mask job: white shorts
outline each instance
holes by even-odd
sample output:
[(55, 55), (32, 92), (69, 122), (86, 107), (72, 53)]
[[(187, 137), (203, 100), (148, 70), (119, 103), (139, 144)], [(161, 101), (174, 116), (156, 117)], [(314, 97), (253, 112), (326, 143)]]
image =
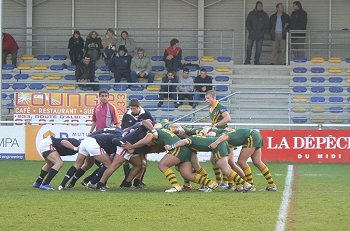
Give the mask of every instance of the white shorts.
[(106, 154), (105, 150), (99, 146), (99, 145), (95, 139), (91, 137), (86, 137), (86, 138), (82, 140), (80, 145), (79, 148), (79, 153), (80, 153), (85, 156), (97, 156), (101, 155)]
[(41, 155), (42, 154), (49, 151), (52, 152), (57, 150), (52, 146), (52, 141), (50, 136), (40, 141), (39, 147), (39, 151)]
[(131, 154), (127, 151), (128, 150), (121, 147), (117, 146), (116, 155), (118, 155), (122, 157), (127, 160), (131, 160), (129, 159), (134, 155), (132, 154)]

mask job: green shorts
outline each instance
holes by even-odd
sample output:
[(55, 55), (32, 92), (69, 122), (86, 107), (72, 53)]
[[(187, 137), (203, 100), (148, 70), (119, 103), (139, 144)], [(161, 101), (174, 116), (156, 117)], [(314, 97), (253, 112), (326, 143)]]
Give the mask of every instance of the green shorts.
[(230, 152), (228, 143), (226, 141), (221, 143), (212, 151), (212, 157), (211, 159), (215, 161), (215, 162), (222, 158), (223, 157), (229, 156), (229, 154)]
[(191, 154), (192, 154), (191, 150), (187, 147), (179, 147), (181, 148), (176, 148), (170, 151), (170, 154), (178, 158), (179, 160), (180, 158), (181, 163), (186, 162), (191, 162)]
[(253, 148), (258, 149), (262, 147), (263, 145), (263, 140), (261, 135), (259, 131), (253, 130), (252, 130), (248, 139), (247, 138), (247, 142), (241, 147), (246, 148)]

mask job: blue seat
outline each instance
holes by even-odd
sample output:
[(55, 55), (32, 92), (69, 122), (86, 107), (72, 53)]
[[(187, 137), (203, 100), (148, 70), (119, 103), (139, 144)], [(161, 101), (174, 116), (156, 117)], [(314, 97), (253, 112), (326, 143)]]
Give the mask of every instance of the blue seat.
[(184, 68), (188, 68), (190, 72), (195, 71), (199, 70), (198, 69), (198, 67), (196, 66), (191, 65), (187, 66), (184, 66)]
[(347, 102), (350, 102), (350, 97), (348, 97), (347, 100)]
[(294, 57), (293, 61), (299, 63), (307, 62), (307, 58), (305, 57)]
[(114, 85), (113, 89), (116, 91), (126, 91), (127, 89), (127, 85)]
[(8, 96), (10, 99), (14, 99), (14, 93), (9, 94)]
[(305, 77), (293, 77), (292, 81), (293, 79), (293, 82), (307, 82), (307, 78)]
[(100, 90), (104, 89), (109, 90), (111, 89), (111, 86), (107, 84), (100, 84), (99, 87)]
[(156, 72), (160, 72), (165, 70), (165, 67), (163, 66), (152, 66), (152, 71)]
[(157, 104), (148, 104), (150, 105), (145, 105), (144, 108), (150, 111), (156, 111), (158, 109)]
[(315, 87), (311, 87), (311, 92), (316, 93), (321, 93), (325, 92), (325, 88), (321, 86), (313, 86)]
[(40, 83), (33, 83), (29, 85), (29, 89), (34, 90), (40, 90), (44, 88), (44, 85)]
[(225, 76), (219, 75), (220, 76), (216, 76), (215, 79), (216, 81), (221, 82), (225, 82), (229, 81), (229, 76)]
[(343, 107), (339, 106), (333, 106), (329, 108), (329, 111), (332, 113), (342, 113), (343, 111)]
[(7, 94), (5, 93), (0, 94), (2, 95), (2, 99), (6, 99), (7, 98)]
[(345, 62), (350, 63), (350, 57), (346, 58), (345, 57)]
[(343, 97), (333, 96), (331, 97), (329, 97), (329, 102), (343, 102), (344, 100), (344, 98)]
[(76, 80), (76, 79), (75, 75), (71, 74), (67, 74), (69, 75), (65, 75), (64, 78), (66, 80)]
[(228, 86), (216, 86), (216, 91), (228, 91)]
[(147, 100), (158, 100), (158, 98), (159, 100), (158, 95), (146, 95), (145, 98)]
[(14, 78), (19, 80), (20, 79), (24, 80), (22, 79), (28, 79), (29, 78), (29, 74), (16, 74), (14, 77)]
[(293, 92), (299, 93), (304, 92), (308, 91), (307, 90), (307, 88), (303, 86), (296, 86), (294, 87), (293, 88)]
[(308, 118), (303, 116), (299, 116), (297, 117), (292, 117), (292, 121), (295, 123), (306, 123), (308, 119), (306, 119)]
[(3, 72), (2, 77), (2, 79), (5, 80), (6, 79), (7, 80), (12, 78), (12, 75), (10, 74), (4, 74)]
[(58, 70), (59, 71), (64, 69), (63, 65), (51, 65), (50, 68), (50, 70)]
[(312, 103), (319, 102), (325, 102), (325, 97), (314, 96), (310, 98), (310, 102), (314, 102)]
[(67, 68), (67, 70), (71, 71), (75, 71), (76, 69), (76, 65), (68, 65)]
[(350, 87), (348, 87), (347, 90), (350, 94)]
[(306, 73), (307, 72), (307, 68), (303, 67), (295, 67), (294, 69), (293, 67), (293, 72), (296, 73)]
[[(216, 95), (216, 99), (219, 100), (225, 97), (227, 95)], [(227, 98), (221, 101), (225, 102), (229, 99)]]
[(338, 86), (333, 86), (329, 88), (329, 92), (334, 93), (339, 93), (343, 92), (343, 88)]
[(108, 81), (112, 80), (113, 77), (110, 75), (99, 75), (98, 78), (100, 81)]
[(204, 69), (208, 72), (212, 72), (214, 69), (214, 67), (210, 66), (201, 66), (200, 69)]
[(130, 100), (135, 99), (142, 100), (143, 99), (143, 95), (138, 95), (140, 94), (136, 95), (129, 95), (128, 98)]
[(10, 85), (7, 83), (2, 83), (2, 89), (9, 89)]
[[(183, 59), (187, 62), (196, 62), (200, 59), (196, 56), (187, 56)], [(161, 61), (163, 61), (162, 59)]]
[(4, 106), (7, 108), (14, 108), (14, 102), (12, 101), (10, 102)]
[(144, 87), (142, 86), (131, 86), (130, 89), (132, 91), (143, 91), (144, 89)]
[(102, 71), (110, 71), (108, 67), (109, 66), (104, 65), (102, 66), (101, 66), (98, 68)]
[(167, 102), (163, 102), (165, 103), (161, 106), (161, 110), (164, 111), (174, 111), (176, 108), (173, 102), (171, 102), (168, 104)]
[(323, 77), (312, 77), (311, 80), (311, 82), (318, 83), (320, 83), (325, 82), (325, 78)]
[(67, 56), (65, 55), (54, 55), (52, 58), (55, 60), (66, 60), (67, 58)]
[(16, 67), (12, 64), (4, 64), (3, 66), (2, 64), (2, 69), (5, 70), (12, 70)]
[(52, 57), (50, 55), (40, 54), (39, 55), (38, 54), (36, 58), (38, 59), (36, 60), (48, 60)]
[(164, 57), (162, 56), (152, 56), (151, 59), (153, 61), (164, 61)]
[(220, 62), (230, 62), (232, 60), (231, 57), (227, 56), (219, 56), (218, 58), (217, 56), (217, 61)]
[(324, 73), (325, 72), (325, 68), (321, 67), (312, 67), (311, 70), (312, 73)]
[(23, 83), (14, 83), (12, 86), (12, 87), (14, 90), (25, 89), (27, 88), (27, 85)]
[(343, 82), (343, 78), (339, 77), (331, 77), (327, 80), (331, 83), (339, 83)]

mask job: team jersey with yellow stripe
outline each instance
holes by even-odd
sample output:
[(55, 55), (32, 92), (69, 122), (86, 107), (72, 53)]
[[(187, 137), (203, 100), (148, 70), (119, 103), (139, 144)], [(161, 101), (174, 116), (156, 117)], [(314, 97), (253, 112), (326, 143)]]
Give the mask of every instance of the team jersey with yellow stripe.
[[(223, 115), (223, 113), (228, 111), (227, 108), (217, 101), (216, 102), (212, 108), (209, 108), (209, 112), (212, 125), (216, 124), (217, 123), (223, 119), (222, 113)], [(219, 128), (224, 128), (228, 126), (226, 125), (222, 126)]]
[(228, 144), (236, 147), (241, 146), (249, 148), (253, 147), (258, 148), (262, 147), (263, 144), (261, 135), (259, 131), (248, 129), (239, 129), (231, 131), (225, 133), (229, 137)]
[(217, 137), (209, 137), (197, 135), (193, 135), (193, 136), (186, 138), (189, 143), (189, 146), (190, 148), (195, 150), (196, 151), (210, 151), (214, 153), (212, 154), (217, 154), (219, 159), (224, 156), (228, 156), (229, 152), (229, 150), (227, 142), (224, 142), (220, 143), (213, 151), (210, 147), (209, 149), (209, 145), (217, 140)]

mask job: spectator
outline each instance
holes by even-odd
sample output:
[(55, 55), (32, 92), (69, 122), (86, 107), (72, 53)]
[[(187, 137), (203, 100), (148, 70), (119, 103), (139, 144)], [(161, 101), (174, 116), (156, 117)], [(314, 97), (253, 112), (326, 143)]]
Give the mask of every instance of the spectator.
[[(290, 17), (290, 21), (289, 30), (306, 30), (307, 22), (307, 14), (302, 8), (301, 2), (299, 1), (294, 1), (293, 4), (293, 11)], [(292, 50), (295, 50), (294, 55), (296, 57), (305, 57), (304, 46), (306, 33), (293, 33), (292, 32), (291, 37)]]
[[(179, 84), (177, 88), (178, 92), (178, 99), (180, 100), (184, 100), (186, 97), (189, 101), (190, 99), (189, 106), (190, 104), (193, 108), (193, 100), (194, 82), (193, 78), (189, 75), (189, 69), (187, 68), (183, 68), (182, 74), (183, 75), (179, 77)], [(184, 102), (180, 102), (179, 105), (182, 105), (183, 103)]]
[(11, 34), (7, 33), (2, 33), (2, 63), (3, 65), (7, 63), (7, 57), (10, 53), (12, 56), (12, 63), (16, 68), (17, 66), (17, 55), (19, 48), (18, 44), (17, 43)]
[(136, 43), (133, 39), (128, 36), (128, 32), (126, 31), (122, 31), (121, 33), (121, 37), (117, 40), (117, 44), (115, 44), (119, 47), (120, 45), (124, 45), (128, 51), (131, 56), (133, 56), (136, 48)]
[[(174, 85), (161, 85), (161, 87), (159, 95), (159, 100), (164, 100), (165, 97), (170, 98), (174, 99), (172, 100), (177, 100), (176, 86)], [(175, 77), (175, 72), (169, 71), (165, 74), (167, 75), (162, 78), (162, 83), (178, 83), (178, 80), (176, 76)], [(163, 101), (159, 101), (158, 106), (159, 107), (161, 107), (163, 105)], [(175, 106), (178, 107), (178, 102), (174, 102)]]
[[(284, 8), (282, 3), (278, 3), (276, 6), (276, 13), (272, 14), (270, 17), (270, 30), (271, 40), (273, 40), (272, 47), (272, 51), (271, 64), (280, 64), (285, 63), (286, 40), (286, 29), (289, 24), (289, 15), (284, 12)], [(280, 48), (281, 55), (280, 56), (280, 62), (278, 62), (277, 54), (278, 52), (278, 48)]]
[(73, 35), (72, 36), (69, 40), (68, 49), (69, 47), (69, 53), (72, 65), (77, 65), (81, 62), (84, 52), (83, 53), (84, 45), (84, 41), (81, 36), (79, 31), (74, 31)]
[(199, 75), (194, 79), (194, 83), (204, 84), (208, 84), (206, 86), (200, 85), (195, 86), (194, 102), (193, 107), (194, 108), (198, 105), (198, 101), (201, 100), (203, 100), (205, 97), (205, 93), (210, 90), (212, 90), (212, 85), (211, 87), (212, 81), (212, 77), (208, 75), (206, 69), (202, 68), (200, 71), (200, 75)]
[(260, 64), (260, 59), (262, 48), (264, 38), (264, 34), (268, 32), (269, 26), (269, 17), (265, 11), (263, 11), (263, 5), (261, 1), (257, 1), (255, 9), (250, 12), (247, 17), (246, 22), (246, 27), (248, 31), (248, 37), (247, 50), (246, 59), (244, 64), (249, 64), (251, 63), (251, 59), (253, 44), (255, 40), (256, 48), (254, 62), (255, 66)]
[(131, 78), (133, 82), (138, 82), (138, 77), (145, 78), (147, 78), (148, 82), (149, 83), (153, 83), (154, 79), (154, 77), (153, 73), (151, 73), (152, 68), (151, 61), (149, 57), (145, 56), (144, 51), (144, 49), (140, 48), (138, 49), (137, 50), (137, 55), (132, 58), (131, 63)]
[(114, 32), (112, 28), (108, 28), (106, 32), (105, 36), (102, 41), (103, 49), (103, 55), (105, 63), (108, 64), (109, 62), (109, 61), (114, 54), (116, 49), (116, 37)]
[(109, 94), (108, 90), (104, 89), (101, 89), (99, 93), (99, 97), (100, 103), (98, 104), (94, 107), (94, 111), (92, 117), (92, 125), (90, 131), (91, 134), (96, 128), (96, 131), (101, 130), (105, 128), (118, 127), (120, 127), (120, 121), (119, 116), (116, 109), (112, 104), (108, 102), (108, 98)]
[[(95, 65), (93, 61), (92, 63), (91, 56), (88, 54), (86, 54), (83, 59), (77, 66), (75, 71), (75, 75), (77, 82), (94, 82), (95, 80)], [(85, 89), (86, 91), (86, 85), (80, 85), (84, 91)]]
[(120, 82), (122, 78), (126, 79), (128, 83), (132, 83), (134, 81), (132, 81), (130, 72), (131, 72), (130, 68), (132, 56), (128, 55), (127, 51), (124, 45), (120, 45), (118, 48), (117, 55), (112, 57), (109, 64), (109, 68), (114, 74), (115, 82), (118, 83)]
[(164, 53), (164, 57), (163, 58), (165, 62), (165, 66), (167, 70), (168, 71), (176, 73), (177, 71), (181, 66), (182, 53), (182, 49), (179, 46), (179, 40), (174, 38), (170, 42), (170, 47), (167, 48)]
[(103, 48), (101, 39), (96, 31), (91, 31), (87, 37), (85, 45), (85, 53), (90, 55), (92, 58), (93, 62), (95, 62), (99, 60), (101, 52), (102, 47)]

